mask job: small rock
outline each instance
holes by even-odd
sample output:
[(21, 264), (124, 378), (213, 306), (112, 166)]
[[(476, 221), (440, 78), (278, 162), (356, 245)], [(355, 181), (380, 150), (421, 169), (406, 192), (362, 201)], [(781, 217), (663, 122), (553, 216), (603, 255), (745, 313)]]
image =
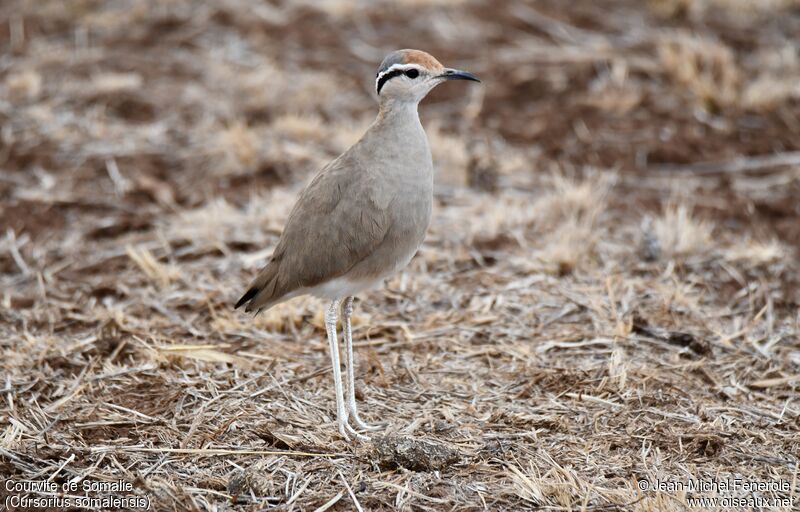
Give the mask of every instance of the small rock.
[(413, 471), (434, 471), (443, 470), (460, 461), (460, 455), (457, 450), (434, 442), (392, 435), (389, 435), (374, 439), (374, 456), (379, 466), (383, 469), (393, 469), (401, 467)]
[(232, 497), (232, 502), (237, 503), (239, 496), (249, 496), (251, 492), (256, 496), (269, 496), (274, 494), (273, 483), (268, 474), (256, 469), (244, 471), (238, 471), (233, 474), (227, 485), (227, 491)]

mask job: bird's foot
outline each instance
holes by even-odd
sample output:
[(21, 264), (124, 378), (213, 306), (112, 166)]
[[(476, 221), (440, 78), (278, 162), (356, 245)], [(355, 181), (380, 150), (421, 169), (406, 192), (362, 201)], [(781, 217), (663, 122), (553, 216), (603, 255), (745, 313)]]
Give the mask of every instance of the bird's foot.
[(343, 437), (345, 441), (350, 442), (351, 440), (344, 423), (339, 423), (338, 428), (340, 435)]
[(376, 431), (381, 429), (383, 427), (376, 425), (371, 425), (365, 422), (359, 417), (357, 413), (353, 411), (351, 414), (352, 419), (354, 423), (359, 429), (367, 431)]
[(359, 441), (366, 442), (370, 440), (369, 437), (359, 432), (352, 427), (347, 420), (338, 422), (338, 429), (343, 438), (348, 442), (351, 442), (353, 437), (354, 438)]

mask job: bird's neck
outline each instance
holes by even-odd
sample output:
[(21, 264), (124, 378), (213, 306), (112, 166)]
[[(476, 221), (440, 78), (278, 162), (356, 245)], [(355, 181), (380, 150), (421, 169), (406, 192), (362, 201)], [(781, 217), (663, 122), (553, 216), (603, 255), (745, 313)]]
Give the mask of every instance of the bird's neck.
[(419, 118), (417, 102), (405, 102), (389, 100), (381, 103), (380, 111), (370, 130), (375, 136), (391, 141), (390, 147), (400, 148), (427, 150), (427, 138)]
[(420, 124), (418, 110), (418, 102), (395, 100), (388, 99), (381, 102), (378, 116), (376, 121), (376, 125), (399, 125), (408, 124), (415, 125)]
[(426, 134), (420, 121), (416, 102), (403, 102), (389, 100), (382, 102), (378, 116), (365, 137), (373, 142), (374, 151), (378, 152), (381, 158), (390, 161), (411, 161), (426, 168), (430, 167), (431, 157)]
[[(416, 103), (383, 101), (376, 120), (353, 149), (372, 163), (381, 162), (377, 171), (390, 174), (396, 178), (402, 174), (404, 179), (428, 181), (432, 180), (432, 159), (426, 135), (419, 118)], [(397, 173), (398, 166), (412, 166), (413, 173), (407, 172)], [(425, 176), (418, 176), (414, 173), (420, 173)]]

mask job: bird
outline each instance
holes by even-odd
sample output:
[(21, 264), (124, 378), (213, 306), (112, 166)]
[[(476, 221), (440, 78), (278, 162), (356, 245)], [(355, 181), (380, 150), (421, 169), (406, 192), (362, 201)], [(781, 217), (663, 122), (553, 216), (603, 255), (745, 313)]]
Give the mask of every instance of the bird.
[[(296, 296), (310, 295), (329, 301), (324, 317), (333, 373), (338, 431), (346, 441), (370, 439), (364, 432), (380, 429), (361, 420), (356, 404), (351, 320), (354, 295), (379, 287), (385, 279), (405, 267), (423, 242), (432, 214), (434, 172), (430, 147), (418, 113), (418, 104), (436, 85), (453, 80), (481, 81), (474, 75), (466, 71), (445, 67), (430, 54), (420, 50), (404, 49), (390, 52), (380, 64), (375, 80), (375, 89), (379, 106), (377, 118), (357, 142), (321, 169), (299, 194), (272, 255), (235, 305), (255, 314)], [(338, 312), (340, 308), (345, 351), (344, 358), (347, 375), (347, 400), (344, 396), (337, 331)]]

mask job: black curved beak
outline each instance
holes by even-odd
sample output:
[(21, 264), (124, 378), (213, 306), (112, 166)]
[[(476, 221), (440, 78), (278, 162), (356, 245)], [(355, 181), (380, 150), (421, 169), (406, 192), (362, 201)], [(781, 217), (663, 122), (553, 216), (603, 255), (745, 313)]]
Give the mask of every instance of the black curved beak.
[(482, 82), (476, 76), (471, 73), (465, 71), (448, 68), (446, 68), (441, 74), (436, 77), (446, 80), (466, 80), (478, 82)]

